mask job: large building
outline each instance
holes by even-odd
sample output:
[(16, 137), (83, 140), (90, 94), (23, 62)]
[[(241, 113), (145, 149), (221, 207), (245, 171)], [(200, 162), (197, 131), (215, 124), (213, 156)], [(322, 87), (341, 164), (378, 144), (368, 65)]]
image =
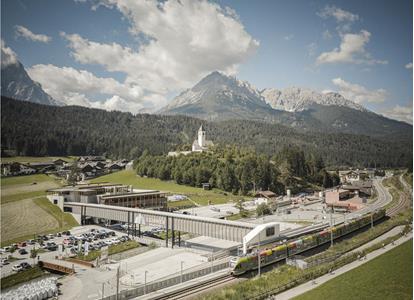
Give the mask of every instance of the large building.
[(167, 198), (166, 193), (155, 190), (146, 190), (134, 189), (130, 186), (121, 184), (101, 183), (94, 184), (84, 184), (47, 190), (47, 198), (54, 204), (63, 209), (64, 202), (71, 202), (90, 203), (121, 206), (137, 208), (148, 208), (161, 210), (165, 210), (167, 206)]
[(375, 176), (375, 170), (371, 169), (357, 170), (359, 169), (355, 170), (352, 170), (338, 171), (341, 183), (350, 183), (368, 179), (373, 179)]

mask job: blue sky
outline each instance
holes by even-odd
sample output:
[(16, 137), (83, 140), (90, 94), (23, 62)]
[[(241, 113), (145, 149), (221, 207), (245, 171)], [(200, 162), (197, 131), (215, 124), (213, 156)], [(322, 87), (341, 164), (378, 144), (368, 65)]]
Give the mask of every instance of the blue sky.
[(271, 87), (282, 88), (293, 86), (306, 87), (320, 91), (331, 90), (336, 91), (374, 111), (412, 123), (412, 27), (412, 1), (267, 1), (227, 0), (210, 2), (184, 0), (180, 3), (170, 0), (161, 4), (151, 1), (113, 0), (92, 1), (76, 0), (55, 1), (51, 0), (6, 0), (1, 2), (3, 46), (11, 49), (23, 64), (31, 77), (40, 82), (45, 90), (55, 98), (66, 103), (136, 112), (141, 110), (158, 108), (168, 103), (174, 95), (191, 86), (211, 71), (218, 69), (250, 82), (260, 89)]

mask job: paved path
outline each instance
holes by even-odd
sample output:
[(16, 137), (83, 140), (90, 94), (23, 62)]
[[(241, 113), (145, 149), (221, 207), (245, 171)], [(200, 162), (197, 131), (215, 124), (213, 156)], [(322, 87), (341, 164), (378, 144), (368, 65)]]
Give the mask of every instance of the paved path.
[[(317, 283), (313, 283), (313, 281), (310, 281), (291, 289), (271, 297), (270, 299), (285, 300), (290, 299), (309, 291), (332, 279), (349, 271), (360, 266), (369, 261), (394, 248), (411, 239), (412, 239), (412, 232), (406, 236), (399, 239), (395, 242), (395, 245), (390, 244), (382, 248), (372, 252), (366, 255), (367, 259), (365, 260), (357, 260), (345, 266), (335, 270), (333, 274), (326, 274), (314, 280)], [(377, 239), (373, 240), (377, 242)]]

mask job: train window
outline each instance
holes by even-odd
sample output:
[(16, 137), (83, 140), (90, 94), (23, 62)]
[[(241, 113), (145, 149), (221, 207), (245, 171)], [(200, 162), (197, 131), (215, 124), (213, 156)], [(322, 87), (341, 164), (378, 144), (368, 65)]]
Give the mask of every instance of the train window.
[(266, 228), (266, 237), (273, 236), (275, 233), (275, 228), (273, 227), (268, 227), (270, 228)]

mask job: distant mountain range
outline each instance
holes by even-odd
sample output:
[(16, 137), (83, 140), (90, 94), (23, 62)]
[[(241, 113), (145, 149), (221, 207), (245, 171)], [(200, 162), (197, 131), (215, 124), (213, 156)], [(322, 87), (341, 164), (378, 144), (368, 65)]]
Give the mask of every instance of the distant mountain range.
[(333, 92), (325, 93), (321, 93), (308, 89), (296, 87), (292, 87), (281, 90), (271, 88), (263, 90), (261, 93), (266, 103), (268, 103), (272, 108), (292, 112), (300, 112), (309, 109), (312, 105), (317, 104), (328, 106), (335, 106), (346, 107), (362, 111), (368, 111), (364, 107), (350, 100), (346, 99), (338, 93)]
[[(412, 126), (406, 123), (395, 121), (374, 113), (337, 93), (321, 93), (308, 89), (294, 87), (281, 90), (273, 89), (265, 89), (260, 91), (248, 82), (216, 71), (205, 77), (192, 88), (183, 92), (157, 113), (171, 115), (185, 115), (211, 121), (222, 121), (235, 119), (257, 121), (279, 124), (307, 131), (337, 132), (375, 136), (404, 135), (412, 130)], [(1, 95), (14, 99), (49, 105), (65, 105), (54, 99), (43, 90), (40, 84), (31, 79), (20, 62), (16, 61), (15, 63), (1, 65)]]
[(403, 122), (395, 121), (374, 113), (337, 93), (321, 93), (307, 89), (294, 87), (281, 90), (273, 89), (267, 89), (260, 91), (246, 81), (242, 81), (232, 76), (228, 76), (220, 72), (213, 72), (204, 78), (192, 88), (184, 91), (158, 113), (170, 115), (183, 115), (195, 117), (211, 121), (220, 121), (234, 119), (242, 119), (263, 121), (285, 125), (303, 130), (329, 131), (378, 136), (400, 134), (412, 130), (412, 126)]
[(40, 84), (32, 80), (20, 62), (16, 61), (15, 63), (1, 64), (1, 95), (12, 98), (18, 100), (27, 101), (41, 104), (52, 105), (62, 105), (64, 104), (54, 99), (43, 90)]

